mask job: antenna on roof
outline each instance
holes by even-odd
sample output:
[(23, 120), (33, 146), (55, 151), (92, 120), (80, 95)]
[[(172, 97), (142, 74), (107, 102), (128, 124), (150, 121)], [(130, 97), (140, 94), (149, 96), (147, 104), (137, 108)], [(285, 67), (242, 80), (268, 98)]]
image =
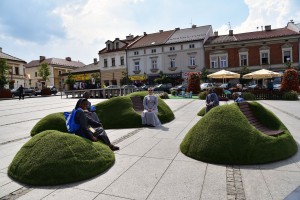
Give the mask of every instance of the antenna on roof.
[(228, 24), (228, 30), (231, 30), (231, 25), (229, 21)]
[(192, 21), (192, 17), (191, 20), (190, 25), (192, 26), (193, 25)]

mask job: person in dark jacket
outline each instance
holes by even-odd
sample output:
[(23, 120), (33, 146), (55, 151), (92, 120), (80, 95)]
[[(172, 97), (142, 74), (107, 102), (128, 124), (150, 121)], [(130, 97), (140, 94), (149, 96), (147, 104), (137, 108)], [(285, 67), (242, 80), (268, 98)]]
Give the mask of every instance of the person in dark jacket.
[(22, 85), (20, 85), (19, 89), (18, 87), (19, 96), (19, 100), (21, 100), (21, 97), (24, 101), (24, 93), (23, 95), (24, 89)]
[(119, 150), (119, 147), (112, 145), (104, 129), (103, 128), (101, 123), (96, 121), (89, 117), (90, 116), (87, 109), (88, 104), (88, 100), (86, 99), (79, 99), (77, 103), (75, 108), (77, 111), (75, 117), (75, 123), (80, 124), (80, 128), (79, 129), (75, 134), (80, 136), (91, 140), (92, 141), (96, 141), (100, 140), (105, 144), (109, 146), (113, 151)]
[(218, 106), (219, 104), (219, 99), (218, 97), (212, 88), (210, 90), (209, 88), (209, 93), (206, 98), (206, 113), (211, 109), (214, 107)]

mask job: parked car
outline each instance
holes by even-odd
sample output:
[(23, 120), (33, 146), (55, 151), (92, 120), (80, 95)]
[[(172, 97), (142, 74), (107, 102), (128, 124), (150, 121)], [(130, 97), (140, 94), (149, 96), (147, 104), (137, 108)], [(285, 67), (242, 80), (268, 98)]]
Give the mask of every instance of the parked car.
[(105, 88), (109, 89), (112, 89), (121, 88), (117, 85), (110, 85)]
[[(35, 90), (30, 88), (25, 88), (24, 86), (23, 93), (24, 96), (28, 96), (30, 97), (34, 95), (35, 95)], [(19, 96), (19, 89), (13, 89), (11, 90), (12, 96), (13, 99), (15, 96)]]
[(187, 87), (187, 85), (185, 82), (184, 84), (178, 85), (174, 87), (170, 88), (170, 92), (173, 90), (177, 91), (178, 93), (182, 91), (185, 91)]
[(124, 85), (123, 84), (122, 89), (131, 89), (138, 90), (137, 86), (133, 85)]
[[(57, 90), (55, 86), (47, 86), (47, 88), (50, 88), (51, 92), (51, 94), (56, 95), (57, 94)], [(35, 91), (35, 96), (40, 95), (41, 95), (41, 91), (42, 90), (38, 89), (36, 90)]]
[(203, 83), (200, 85), (200, 89), (203, 90), (207, 90), (214, 87), (214, 84), (212, 83)]
[(279, 91), (281, 88), (281, 84), (274, 84), (273, 86), (273, 90)]
[(159, 91), (168, 92), (169, 94), (171, 87), (172, 89), (172, 84), (170, 83), (166, 83), (168, 84), (160, 84), (153, 87), (154, 91)]

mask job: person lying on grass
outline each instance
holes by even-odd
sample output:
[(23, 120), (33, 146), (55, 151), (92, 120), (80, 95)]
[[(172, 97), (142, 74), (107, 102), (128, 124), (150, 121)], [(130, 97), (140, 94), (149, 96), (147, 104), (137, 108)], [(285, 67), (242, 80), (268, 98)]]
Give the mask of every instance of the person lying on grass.
[(75, 134), (80, 136), (91, 140), (92, 141), (97, 141), (99, 140), (110, 147), (110, 149), (114, 151), (119, 150), (119, 147), (112, 145), (104, 129), (103, 128), (101, 123), (96, 121), (89, 117), (89, 112), (87, 109), (88, 104), (88, 100), (86, 99), (79, 99), (77, 103), (75, 108), (77, 111), (75, 117), (75, 123), (80, 124), (80, 128), (79, 129)]

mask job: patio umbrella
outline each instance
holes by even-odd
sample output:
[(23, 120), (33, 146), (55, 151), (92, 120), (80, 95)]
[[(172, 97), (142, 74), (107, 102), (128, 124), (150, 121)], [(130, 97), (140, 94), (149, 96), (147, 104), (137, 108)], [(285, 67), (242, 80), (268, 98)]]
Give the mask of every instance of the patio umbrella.
[(223, 81), (224, 83), (224, 79), (228, 78), (240, 78), (240, 74), (225, 70), (220, 70), (220, 71), (207, 75), (208, 78), (221, 79), (223, 79)]
[(260, 69), (262, 70), (255, 71), (244, 75), (243, 78), (246, 79), (266, 79), (271, 78), (283, 76), (279, 73), (264, 69)]

